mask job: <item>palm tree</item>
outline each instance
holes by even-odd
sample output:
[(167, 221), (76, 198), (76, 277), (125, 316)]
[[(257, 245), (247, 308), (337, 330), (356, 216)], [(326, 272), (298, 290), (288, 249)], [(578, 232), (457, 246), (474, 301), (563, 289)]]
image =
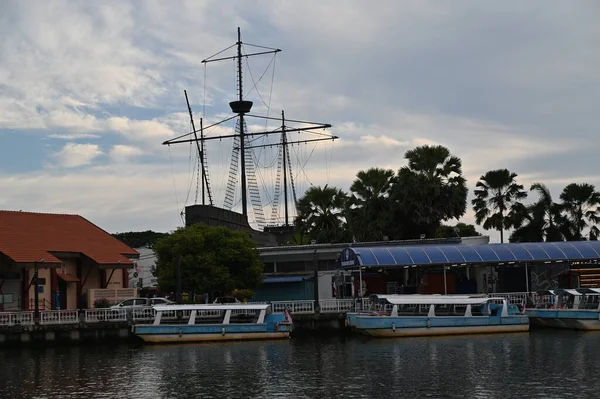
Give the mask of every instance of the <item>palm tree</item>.
[(524, 208), (524, 212), (517, 213), (514, 225), (516, 229), (510, 237), (510, 242), (530, 242), (553, 241), (563, 241), (564, 237), (561, 231), (566, 219), (561, 215), (561, 205), (554, 202), (547, 186), (541, 183), (533, 183), (529, 192), (536, 192), (539, 197), (536, 202)]
[(596, 191), (594, 185), (583, 183), (571, 183), (565, 187), (560, 195), (562, 210), (566, 218), (566, 222), (563, 231), (569, 240), (583, 240), (582, 232), (586, 227), (590, 226), (590, 236), (598, 236), (598, 229), (596, 224), (600, 222), (600, 193)]
[(454, 218), (458, 219), (465, 213), (468, 190), (465, 179), (462, 175), (462, 163), (460, 158), (452, 155), (446, 147), (424, 145), (406, 152), (405, 157), (408, 161), (408, 165), (400, 169), (391, 192), (391, 197), (395, 212), (394, 222), (397, 227), (402, 225), (404, 238), (416, 238), (423, 233), (430, 237), (434, 237), (437, 228), (441, 225), (441, 221), (446, 221)]
[(340, 239), (344, 234), (344, 211), (347, 198), (345, 193), (341, 190), (337, 188), (325, 185), (322, 189), (320, 186), (314, 186), (308, 189), (303, 197), (297, 201), (297, 207), (298, 215), (296, 218), (295, 224), (304, 232), (308, 234), (319, 242), (334, 242)]
[(524, 215), (524, 206), (518, 201), (527, 197), (527, 193), (523, 190), (523, 186), (516, 183), (517, 174), (511, 172), (506, 169), (500, 169), (489, 171), (480, 177), (480, 180), (476, 183), (475, 197), (472, 201), (477, 224), (483, 224), (483, 229), (495, 229), (500, 231), (501, 241), (503, 243), (503, 233), (504, 229), (508, 229), (518, 224), (519, 216)]
[(350, 230), (355, 240), (362, 241), (381, 241), (386, 233), (389, 216), (389, 195), (394, 177), (394, 171), (380, 168), (372, 168), (365, 171), (359, 171), (356, 179), (350, 187), (351, 195), (347, 203), (346, 216)]

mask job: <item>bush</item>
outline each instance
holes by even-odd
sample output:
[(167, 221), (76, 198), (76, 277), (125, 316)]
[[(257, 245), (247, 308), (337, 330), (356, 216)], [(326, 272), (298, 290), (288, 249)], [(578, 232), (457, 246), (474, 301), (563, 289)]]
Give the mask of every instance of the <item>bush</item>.
[(109, 303), (108, 299), (104, 298), (97, 298), (94, 302), (94, 308), (106, 308), (110, 307), (110, 303)]
[(253, 291), (249, 289), (234, 289), (231, 294), (234, 297), (242, 302), (245, 302), (250, 299), (254, 297), (255, 295), (254, 291)]

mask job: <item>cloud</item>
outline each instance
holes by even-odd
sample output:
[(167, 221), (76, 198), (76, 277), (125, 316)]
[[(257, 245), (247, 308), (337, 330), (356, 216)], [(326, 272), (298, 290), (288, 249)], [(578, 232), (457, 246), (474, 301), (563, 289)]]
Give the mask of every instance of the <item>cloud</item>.
[[(340, 140), (291, 146), (290, 155), (298, 196), (311, 184), (332, 184), (347, 189), (359, 170), (375, 166), (397, 169), (405, 164), (404, 151), (417, 145), (441, 143), (461, 158), (470, 189), (486, 170), (505, 167), (519, 174), (519, 181), (526, 185), (537, 179), (548, 183), (556, 196), (568, 181), (600, 182), (593, 173), (600, 143), (597, 137), (598, 116), (594, 105), (600, 88), (599, 55), (589, 51), (600, 39), (596, 18), (600, 7), (592, 1), (573, 7), (563, 2), (531, 1), (517, 4), (496, 3), (491, 7), (467, 0), (446, 4), (430, 1), (383, 1), (374, 5), (352, 0), (340, 4), (306, 1), (301, 4), (264, 0), (256, 3), (190, 2), (83, 2), (6, 2), (0, 18), (0, 133), (7, 149), (24, 140), (57, 168), (32, 170), (19, 165), (30, 173), (16, 171), (18, 183), (1, 172), (10, 168), (0, 163), (0, 178), (5, 188), (14, 182), (18, 188), (6, 194), (7, 205), (19, 202), (38, 186), (37, 175), (48, 179), (47, 198), (31, 197), (26, 204), (34, 209), (89, 212), (103, 225), (123, 231), (138, 226), (166, 230), (176, 225), (179, 217), (164, 217), (174, 206), (173, 177), (167, 172), (173, 168), (180, 204), (194, 197), (195, 145), (161, 146), (162, 141), (191, 132), (183, 91), (187, 89), (196, 122), (203, 116), (205, 126), (231, 114), (227, 103), (235, 98), (234, 62), (202, 64), (203, 59), (236, 42), (236, 26), (242, 26), (242, 41), (284, 49), (275, 57), (275, 80), (271, 94), (270, 69), (257, 84), (263, 99), (252, 88), (272, 58), (253, 57), (244, 62), (245, 93), (255, 104), (253, 112), (278, 116), (283, 108), (288, 119), (314, 120), (334, 125), (328, 132), (340, 136)], [(207, 141), (206, 152), (214, 195), (222, 202), (233, 144), (231, 139)], [(149, 187), (139, 188), (146, 195), (114, 205), (101, 192), (121, 183), (102, 175), (111, 172), (130, 187), (135, 185), (132, 176)], [(271, 188), (276, 177), (277, 150), (257, 150), (257, 181)], [(207, 137), (232, 134), (234, 121), (207, 131)], [(73, 198), (62, 199), (66, 180), (73, 185)], [(250, 131), (265, 129), (261, 121), (248, 121)], [(94, 145), (73, 143), (93, 140)], [(67, 144), (43, 139), (67, 140)], [(470, 210), (464, 220), (473, 220)]]
[(49, 138), (65, 140), (90, 139), (95, 139), (100, 137), (100, 136), (96, 134), (84, 133), (69, 133), (67, 134), (51, 134), (47, 136)]
[(53, 155), (59, 167), (70, 168), (92, 164), (90, 163), (99, 156), (104, 155), (97, 144), (89, 144), (67, 143), (61, 150)]
[(110, 157), (117, 162), (131, 161), (135, 158), (145, 153), (139, 148), (133, 146), (125, 145), (116, 145), (111, 148), (109, 155)]

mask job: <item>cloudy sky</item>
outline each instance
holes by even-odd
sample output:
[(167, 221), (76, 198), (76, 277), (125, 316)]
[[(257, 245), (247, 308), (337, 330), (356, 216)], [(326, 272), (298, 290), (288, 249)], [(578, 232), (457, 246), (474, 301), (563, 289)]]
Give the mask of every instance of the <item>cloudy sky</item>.
[[(248, 97), (256, 103), (255, 112), (277, 117), (284, 108), (287, 117), (331, 123), (339, 141), (295, 147), (292, 158), (298, 194), (311, 185), (335, 185), (347, 190), (357, 171), (373, 166), (400, 168), (405, 150), (421, 144), (443, 144), (462, 159), (470, 190), (485, 171), (505, 167), (519, 174), (519, 182), (527, 186), (536, 181), (547, 183), (555, 196), (570, 182), (600, 183), (595, 167), (600, 146), (598, 100), (599, 88), (600, 4), (594, 1), (416, 1), (230, 1), (0, 1), (0, 7), (0, 209), (81, 214), (110, 232), (145, 230), (169, 231), (181, 225), (180, 210), (195, 202), (195, 160), (190, 145), (162, 146), (162, 141), (191, 131), (183, 91), (187, 88), (195, 115), (210, 124), (230, 115), (227, 103), (235, 98), (234, 63), (227, 61), (204, 66), (200, 61), (236, 42), (236, 28), (240, 26), (244, 42), (283, 49), (277, 56), (254, 57), (244, 67)], [(222, 204), (232, 143), (225, 140), (207, 145), (209, 172), (216, 204)], [(260, 153), (259, 181), (267, 188), (274, 184), (276, 154), (272, 150)], [(230, 132), (234, 125), (223, 126), (213, 134)], [(473, 223), (473, 213), (470, 209), (462, 221)], [(499, 234), (490, 232), (493, 242)]]

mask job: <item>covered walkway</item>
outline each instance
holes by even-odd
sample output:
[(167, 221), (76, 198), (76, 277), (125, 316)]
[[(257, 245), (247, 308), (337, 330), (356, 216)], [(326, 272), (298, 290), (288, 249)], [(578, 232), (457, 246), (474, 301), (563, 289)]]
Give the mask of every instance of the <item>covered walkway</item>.
[[(578, 241), (572, 242), (516, 243), (473, 245), (441, 245), (379, 246), (347, 247), (341, 252), (337, 262), (337, 269), (351, 271), (357, 284), (356, 291), (360, 285), (366, 292), (406, 293), (448, 293), (495, 292), (499, 289), (507, 291), (536, 289), (582, 287), (600, 287), (600, 279), (597, 274), (600, 268), (596, 263), (600, 260), (600, 241)], [(574, 262), (582, 265), (575, 268), (571, 267)]]
[(503, 265), (521, 263), (550, 263), (600, 261), (600, 241), (577, 241), (573, 242), (513, 243), (503, 244), (469, 245), (443, 245), (403, 246), (351, 247), (346, 248), (342, 251), (338, 260), (338, 268), (351, 269), (358, 266), (373, 267), (385, 267), (439, 265)]

